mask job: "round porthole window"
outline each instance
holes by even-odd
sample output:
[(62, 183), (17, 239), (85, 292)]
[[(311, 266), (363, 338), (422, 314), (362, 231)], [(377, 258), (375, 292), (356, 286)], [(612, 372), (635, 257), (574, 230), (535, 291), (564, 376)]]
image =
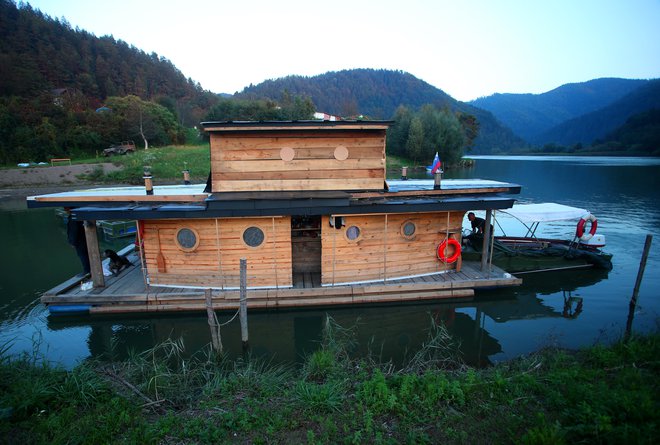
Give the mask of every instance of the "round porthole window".
[(199, 238), (198, 234), (194, 229), (188, 228), (180, 228), (176, 233), (176, 243), (179, 248), (184, 251), (194, 251), (198, 247), (199, 243)]
[(407, 221), (402, 224), (401, 229), (401, 233), (404, 238), (409, 239), (413, 239), (416, 232), (416, 226), (414, 222), (410, 221)]
[(351, 226), (346, 229), (346, 238), (350, 241), (354, 241), (360, 238), (361, 232), (358, 226)]
[(251, 226), (246, 229), (243, 233), (243, 242), (250, 247), (258, 247), (263, 244), (265, 238), (265, 234), (259, 227)]

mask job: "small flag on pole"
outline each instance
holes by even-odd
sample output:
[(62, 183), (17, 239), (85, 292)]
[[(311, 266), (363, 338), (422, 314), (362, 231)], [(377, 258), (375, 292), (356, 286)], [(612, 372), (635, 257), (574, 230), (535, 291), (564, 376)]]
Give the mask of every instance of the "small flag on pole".
[(433, 162), (432, 166), (431, 173), (434, 174), (439, 170), (441, 169), (442, 165), (442, 163), (439, 157), (438, 152), (436, 152)]

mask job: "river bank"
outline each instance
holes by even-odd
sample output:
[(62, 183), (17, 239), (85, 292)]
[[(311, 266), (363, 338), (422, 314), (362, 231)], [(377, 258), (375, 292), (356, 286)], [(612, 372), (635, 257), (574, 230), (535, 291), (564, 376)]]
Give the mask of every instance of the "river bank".
[(35, 195), (67, 191), (77, 187), (91, 187), (100, 186), (99, 183), (86, 179), (98, 171), (104, 175), (113, 172), (121, 170), (121, 168), (111, 163), (88, 163), (84, 164), (18, 168), (0, 169), (0, 201), (12, 199), (17, 199)]
[(87, 360), (68, 372), (28, 354), (20, 358), (3, 357), (0, 363), (0, 435), (6, 443), (415, 443), (618, 443), (651, 444), (658, 435), (658, 383), (660, 338), (657, 334), (607, 346), (595, 346), (575, 352), (549, 349), (480, 371), (461, 364), (454, 341), (440, 325), (426, 344), (403, 368), (396, 369), (389, 363), (378, 363), (374, 356), (355, 358), (351, 355), (352, 340), (350, 332), (327, 320), (322, 348), (307, 357), (299, 370), (247, 358), (236, 361), (224, 360), (208, 351), (191, 359), (182, 359), (183, 341), (171, 340), (123, 361)]

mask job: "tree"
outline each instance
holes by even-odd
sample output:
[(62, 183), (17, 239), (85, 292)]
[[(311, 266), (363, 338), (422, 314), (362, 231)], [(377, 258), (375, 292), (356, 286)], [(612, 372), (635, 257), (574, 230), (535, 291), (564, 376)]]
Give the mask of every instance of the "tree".
[[(454, 113), (446, 107), (441, 109), (429, 104), (422, 106), (418, 112), (412, 113), (404, 107), (398, 108), (394, 118), (393, 133), (388, 138), (388, 152), (395, 154), (399, 153), (398, 147), (405, 146), (405, 155), (415, 162), (422, 159), (431, 160), (438, 151), (444, 164), (449, 165), (458, 163), (463, 155), (463, 150), (467, 145), (469, 140), (466, 134), (466, 130), (459, 120), (459, 115)], [(404, 135), (405, 128), (409, 129)], [(470, 122), (469, 118), (466, 122)]]
[(415, 165), (422, 155), (423, 146), (425, 138), (423, 126), (421, 119), (418, 117), (414, 117), (411, 121), (409, 129), (409, 132), (406, 144), (406, 155), (412, 160)]
[(406, 153), (406, 145), (409, 133), (412, 116), (410, 109), (404, 106), (399, 106), (396, 111), (393, 119), (394, 123), (388, 131), (387, 138), (387, 153), (395, 155), (404, 156)]
[(172, 113), (166, 108), (153, 102), (145, 101), (136, 96), (127, 96), (125, 97), (112, 97), (108, 99), (107, 105), (113, 111), (107, 115), (109, 124), (119, 131), (119, 138), (123, 140), (130, 139), (143, 139), (144, 148), (148, 149), (150, 141), (156, 144), (182, 143), (185, 137), (183, 129), (178, 123)]
[(312, 118), (315, 109), (314, 105), (309, 97), (296, 96), (292, 98), (285, 90), (282, 99), (285, 103), (281, 104), (269, 99), (219, 99), (218, 103), (212, 107), (207, 115), (205, 120), (212, 121), (221, 121), (244, 120), (256, 121), (269, 120), (307, 120)]

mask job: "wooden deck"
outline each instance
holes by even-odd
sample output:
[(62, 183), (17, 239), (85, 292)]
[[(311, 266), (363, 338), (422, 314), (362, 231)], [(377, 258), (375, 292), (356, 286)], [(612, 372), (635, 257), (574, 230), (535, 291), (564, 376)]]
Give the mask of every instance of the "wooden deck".
[[(460, 272), (450, 272), (411, 278), (372, 283), (330, 286), (320, 286), (320, 275), (308, 273), (295, 275), (293, 288), (267, 289), (248, 289), (248, 308), (270, 309), (282, 307), (322, 306), (428, 300), (461, 300), (473, 298), (475, 289), (521, 285), (522, 280), (494, 266), (490, 272), (481, 272), (479, 263), (464, 262)], [(161, 312), (166, 311), (202, 311), (206, 309), (203, 289), (194, 289), (147, 286), (138, 260), (134, 256), (130, 259), (136, 265), (121, 272), (118, 277), (106, 277), (106, 287), (82, 291), (80, 277), (75, 277), (44, 293), (40, 300), (54, 312), (88, 312), (92, 314)], [(236, 310), (239, 305), (239, 290), (212, 289), (213, 309), (220, 310)]]

